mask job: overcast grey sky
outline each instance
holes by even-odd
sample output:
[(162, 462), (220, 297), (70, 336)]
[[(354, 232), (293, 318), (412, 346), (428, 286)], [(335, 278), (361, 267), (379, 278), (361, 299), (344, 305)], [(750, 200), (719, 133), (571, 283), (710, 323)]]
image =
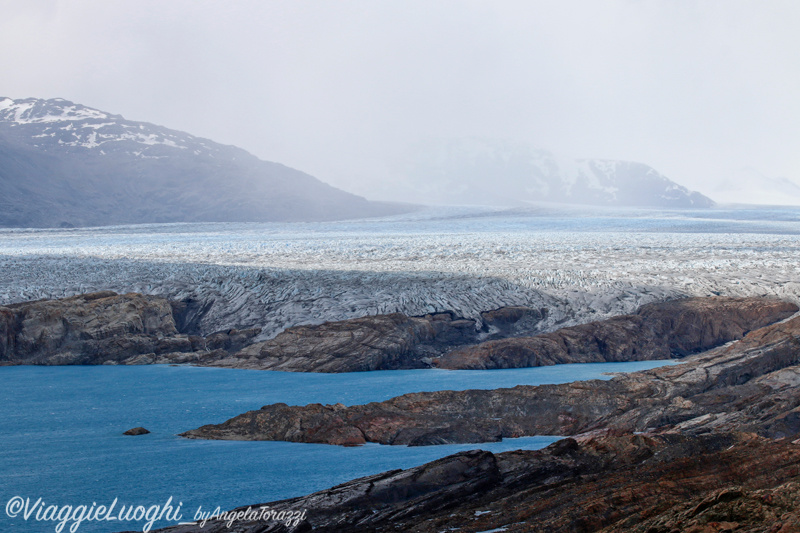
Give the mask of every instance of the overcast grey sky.
[(245, 148), (259, 157), (302, 169), (334, 185), (368, 195), (380, 181), (390, 193), (385, 164), (403, 148), (422, 139), (472, 136), (522, 141), (566, 155), (634, 160), (648, 163), (677, 182), (705, 193), (727, 174), (749, 166), (768, 176), (800, 180), (800, 1), (681, 0), (489, 1), (412, 0), (300, 1), (0, 0), (0, 95), (13, 97), (62, 97), (136, 120), (152, 122)]

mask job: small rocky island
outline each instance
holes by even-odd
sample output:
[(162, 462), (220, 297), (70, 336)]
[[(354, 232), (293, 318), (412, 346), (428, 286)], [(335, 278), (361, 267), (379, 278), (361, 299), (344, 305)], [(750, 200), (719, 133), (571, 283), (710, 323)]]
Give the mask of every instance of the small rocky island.
[[(325, 372), (410, 368), (491, 369), (570, 363), (680, 358), (681, 364), (591, 381), (504, 389), (414, 393), (364, 405), (272, 405), (184, 433), (185, 437), (211, 439), (278, 440), (346, 445), (368, 443), (419, 445), (484, 442), (527, 435), (560, 435), (566, 437), (543, 450), (494, 453), (478, 450), (460, 453), (415, 468), (384, 472), (302, 497), (252, 506), (283, 510), (309, 509), (295, 531), (348, 532), (375, 531), (642, 531), (763, 531), (766, 523), (776, 531), (800, 530), (800, 317), (795, 304), (767, 298), (690, 298), (644, 305), (633, 314), (541, 333), (536, 330), (548, 310), (516, 307), (485, 311), (477, 321), (446, 312), (414, 317), (394, 313), (287, 329), (271, 339), (260, 338), (259, 325), (201, 335), (191, 334), (192, 303), (132, 293), (101, 292), (61, 299), (0, 306), (0, 364), (131, 364), (184, 363), (209, 366)], [(228, 532), (227, 523), (213, 520), (203, 525), (183, 525), (166, 528), (171, 532)], [(287, 530), (281, 522), (240, 522), (235, 525), (241, 533)], [(144, 428), (135, 428), (125, 434), (144, 434)]]
[(137, 436), (141, 435), (150, 434), (151, 432), (145, 428), (143, 427), (136, 427), (128, 430), (123, 433), (123, 435), (130, 436)]

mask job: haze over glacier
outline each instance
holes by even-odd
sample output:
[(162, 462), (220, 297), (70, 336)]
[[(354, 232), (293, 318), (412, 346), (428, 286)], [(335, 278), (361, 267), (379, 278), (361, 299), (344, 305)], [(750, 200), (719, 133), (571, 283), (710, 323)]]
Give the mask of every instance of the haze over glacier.
[[(688, 207), (701, 208), (715, 205), (710, 198), (679, 185), (645, 163), (604, 159), (578, 159), (558, 154), (520, 142), (475, 138), (433, 139), (417, 143), (391, 164), (394, 186), (403, 200), (421, 196), (434, 204), (523, 205), (540, 202), (552, 202), (570, 204), (615, 206)], [(375, 191), (380, 196), (379, 185)]]
[[(412, 206), (371, 202), (325, 184), (303, 172), (261, 160), (243, 150), (149, 123), (129, 121), (122, 117), (61, 99), (1, 99), (0, 104), (0, 185), (4, 193), (0, 206), (0, 225), (16, 227), (93, 226), (128, 223), (310, 221), (379, 216), (413, 210)], [(406, 199), (422, 199), (422, 203), (442, 204), (479, 203), (514, 205), (543, 201), (580, 204), (671, 207), (708, 207), (714, 204), (709, 198), (678, 185), (645, 164), (605, 160), (573, 160), (522, 145), (494, 144), (471, 140), (444, 144), (429, 142), (399, 169), (407, 189), (415, 192)]]
[[(374, 203), (326, 185), (305, 173), (259, 159), (240, 149), (147, 123), (135, 122), (66, 100), (0, 99), (0, 182), (6, 193), (0, 201), (1, 226), (63, 226), (61, 230), (1, 230), (0, 267), (8, 274), (0, 285), (0, 304), (107, 289), (142, 292), (189, 300), (205, 310), (199, 327), (206, 333), (233, 327), (263, 326), (263, 337), (269, 337), (292, 325), (399, 311), (413, 316), (443, 310), (479, 320), (480, 312), (512, 304), (549, 308), (543, 328), (631, 311), (646, 302), (688, 295), (777, 295), (797, 301), (800, 291), (794, 281), (797, 226), (796, 211), (711, 210), (712, 200), (675, 183), (645, 164), (610, 160), (577, 160), (525, 145), (472, 139), (424, 143), (396, 167), (407, 186), (434, 203), (459, 203), (476, 199), (499, 207), (420, 207)], [(770, 261), (752, 259), (753, 250), (771, 249)], [(74, 230), (67, 227), (147, 223)], [(401, 211), (408, 213), (364, 220)]]

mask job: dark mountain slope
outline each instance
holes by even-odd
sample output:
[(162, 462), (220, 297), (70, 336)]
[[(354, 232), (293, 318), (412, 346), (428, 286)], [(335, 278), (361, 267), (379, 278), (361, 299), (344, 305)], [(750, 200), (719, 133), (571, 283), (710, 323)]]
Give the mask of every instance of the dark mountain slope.
[(61, 99), (43, 100), (35, 99), (13, 100), (0, 97), (0, 226), (26, 227), (81, 226), (142, 223), (221, 221), (309, 221), (367, 217), (398, 213), (408, 208), (372, 202), (332, 187), (307, 174), (277, 163), (262, 161), (243, 150), (151, 124), (132, 121)]

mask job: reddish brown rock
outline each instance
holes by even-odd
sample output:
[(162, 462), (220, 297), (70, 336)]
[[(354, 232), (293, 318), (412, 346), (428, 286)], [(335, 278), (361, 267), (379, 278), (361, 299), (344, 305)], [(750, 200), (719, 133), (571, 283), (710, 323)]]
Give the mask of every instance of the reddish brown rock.
[[(715, 433), (699, 436), (671, 433), (643, 435), (609, 433), (580, 439), (564, 439), (540, 451), (520, 451), (495, 454), (478, 450), (456, 454), (409, 470), (396, 470), (351, 481), (310, 495), (277, 502), (251, 505), (286, 511), (308, 511), (295, 530), (339, 533), (404, 531), (426, 533), (446, 531), (571, 532), (612, 531), (666, 533), (678, 531), (795, 531), (800, 521), (800, 446), (787, 441), (774, 441), (740, 433)], [(241, 521), (236, 526), (239, 533), (283, 532), (283, 523)], [(223, 521), (205, 523), (202, 532), (221, 533), (228, 530)], [(166, 530), (172, 533), (201, 531), (198, 526), (177, 526)]]
[(667, 359), (700, 352), (743, 337), (747, 332), (786, 318), (798, 311), (798, 307), (792, 303), (761, 298), (690, 298), (646, 305), (633, 314), (561, 329), (555, 332), (531, 337), (523, 337), (489, 341), (478, 345), (454, 350), (432, 362), (435, 367), (451, 369), (487, 369), (528, 367), (567, 363), (608, 362)]
[(385, 401), (347, 407), (315, 404), (308, 406), (269, 405), (233, 418), (221, 424), (204, 426), (183, 435), (194, 438), (264, 440), (328, 443), (339, 442), (345, 434), (349, 445), (359, 441), (392, 444), (421, 445), (466, 442), (483, 442), (528, 435), (570, 435), (606, 428), (628, 431), (644, 431), (673, 426), (687, 432), (700, 433), (715, 430), (745, 430), (772, 437), (800, 437), (800, 395), (796, 394), (800, 381), (800, 316), (753, 332), (740, 341), (686, 359), (684, 364), (618, 376), (608, 381), (597, 380), (559, 385), (520, 386), (509, 389), (429, 392), (408, 394)]

